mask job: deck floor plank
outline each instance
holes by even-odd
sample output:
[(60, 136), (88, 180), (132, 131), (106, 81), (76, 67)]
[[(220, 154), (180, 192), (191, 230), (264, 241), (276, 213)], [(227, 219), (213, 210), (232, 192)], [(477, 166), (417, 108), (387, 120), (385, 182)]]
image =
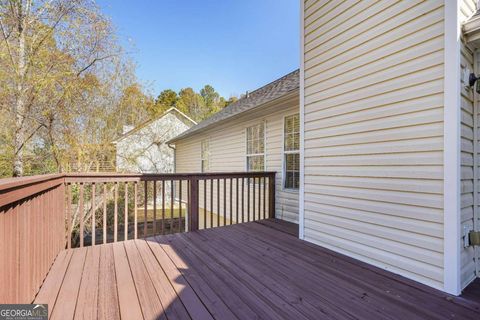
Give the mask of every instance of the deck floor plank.
[[(192, 265), (197, 266), (202, 269), (202, 275), (210, 282), (215, 285), (215, 287), (222, 295), (228, 295), (231, 304), (230, 309), (238, 309), (242, 304), (244, 309), (249, 309), (255, 315), (250, 315), (249, 318), (257, 316), (263, 319), (289, 319), (287, 315), (274, 309), (271, 305), (261, 298), (253, 291), (241, 281), (234, 277), (233, 274), (224, 268), (215, 260), (204, 257), (204, 253), (196, 248), (193, 243), (186, 242), (182, 234), (175, 234), (166, 237), (171, 245), (186, 258), (190, 260)], [(247, 319), (247, 317), (240, 316), (243, 319)], [(235, 291), (230, 289), (235, 287)]]
[(60, 289), (62, 284), (69, 264), (74, 250), (64, 250), (58, 254), (48, 276), (45, 280), (42, 286), (42, 290), (40, 290), (35, 299), (33, 303), (40, 304), (48, 304), (51, 311), (54, 306)]
[(98, 302), (97, 305), (97, 318), (107, 320), (120, 318), (120, 311), (117, 287), (117, 281), (114, 262), (113, 247), (112, 245), (100, 245), (101, 251), (99, 266)]
[(52, 314), (51, 319), (55, 319), (64, 320), (73, 319), (78, 296), (87, 249), (86, 247), (73, 250), (73, 254), (67, 270), (55, 304), (51, 314)]
[[(452, 314), (469, 319), (473, 319), (477, 316), (469, 312), (465, 308), (455, 304), (455, 299), (448, 299), (451, 303), (446, 304), (444, 299), (448, 296), (440, 292), (404, 278), (398, 281), (392, 281), (392, 278), (401, 278), (386, 271), (382, 270), (315, 245), (310, 244), (293, 237), (278, 237), (278, 232), (266, 229), (258, 225), (252, 225), (247, 228), (239, 225), (237, 230), (258, 239), (284, 253), (287, 257), (313, 264), (316, 271), (324, 270), (341, 286), (341, 282), (355, 284), (363, 290), (379, 294), (395, 306), (400, 305), (405, 310), (424, 317), (441, 318), (448, 314)], [(432, 299), (432, 295), (436, 295), (439, 299)]]
[(138, 297), (144, 318), (148, 320), (159, 319), (166, 319), (163, 307), (157, 294), (146, 268), (140, 255), (134, 241), (126, 241), (124, 244), (131, 270)]
[(402, 277), (301, 240), (297, 238), (298, 227), (288, 222), (270, 219), (266, 220), (187, 233), (99, 245), (93, 247), (65, 250), (58, 255), (34, 302), (48, 303), (52, 319), (183, 319), (299, 319), (480, 319), (480, 281), (476, 281), (461, 297), (454, 297)]
[(101, 248), (97, 246), (88, 247), (79, 291), (78, 298), (75, 310), (75, 319), (97, 319), (98, 296), (100, 257)]
[[(235, 315), (234, 318), (243, 319), (251, 319), (256, 317), (256, 313), (246, 304), (242, 301), (238, 295), (238, 292), (232, 291), (230, 287), (217, 278), (207, 266), (202, 263), (193, 255), (189, 253), (189, 249), (183, 251), (172, 244), (172, 236), (158, 237), (156, 239), (171, 259), (175, 259), (180, 265), (183, 264), (182, 270), (193, 270), (197, 274), (199, 279), (204, 279), (202, 286), (206, 285), (206, 286), (210, 287), (227, 307), (229, 311)], [(192, 286), (196, 292), (205, 289), (201, 287)]]
[[(405, 311), (401, 307), (394, 305), (390, 306), (389, 310), (384, 310), (384, 304), (388, 301), (384, 301), (383, 296), (371, 291), (367, 292), (362, 288), (356, 286), (350, 282), (340, 278), (332, 277), (330, 272), (325, 272), (325, 270), (312, 265), (307, 261), (286, 255), (281, 251), (270, 245), (270, 243), (263, 243), (251, 237), (243, 237), (234, 230), (228, 230), (229, 236), (224, 235), (222, 241), (228, 243), (235, 241), (233, 244), (240, 252), (240, 256), (251, 256), (251, 263), (258, 268), (262, 268), (262, 264), (269, 266), (264, 272), (270, 268), (272, 275), (278, 272), (279, 279), (286, 277), (290, 278), (291, 282), (283, 281), (282, 286), (289, 287), (290, 290), (298, 290), (299, 294), (303, 293), (303, 298), (313, 303), (323, 302), (319, 307), (323, 309), (327, 308), (341, 310), (344, 301), (348, 301), (351, 307), (349, 317), (380, 318), (387, 319), (392, 318), (391, 314)], [(261, 255), (263, 258), (261, 262), (255, 261), (255, 257)], [(409, 319), (424, 319), (419, 315), (414, 315)], [(339, 293), (339, 288), (342, 288), (342, 299), (338, 299)], [(297, 271), (292, 274), (291, 269)], [(350, 272), (345, 269), (344, 272)]]
[(123, 242), (118, 242), (113, 244), (114, 262), (117, 281), (117, 287), (119, 300), (120, 314), (122, 319), (130, 319), (134, 320), (139, 319), (144, 319), (133, 278)]
[[(181, 272), (182, 267), (174, 264), (172, 259), (176, 259), (178, 264), (179, 262), (175, 253), (169, 252), (169, 248), (164, 249), (162, 245), (152, 238), (146, 241), (148, 244), (156, 258), (162, 266), (165, 273), (175, 291), (192, 318), (197, 319), (214, 319), (202, 302), (200, 298), (190, 285), (190, 284), (183, 276)], [(188, 266), (184, 267), (188, 269)]]
[(166, 276), (160, 264), (157, 262), (148, 245), (145, 240), (136, 240), (135, 243), (145, 266), (162, 305), (165, 313), (168, 319), (179, 319), (184, 320), (191, 319), (185, 307), (179, 299), (172, 285)]
[[(292, 280), (292, 275), (282, 273), (277, 270), (277, 263), (270, 264), (262, 258), (261, 260), (255, 257), (251, 257), (240, 253), (238, 249), (232, 250), (233, 246), (229, 246), (223, 239), (219, 238), (217, 234), (208, 234), (205, 232), (200, 235), (209, 239), (208, 243), (217, 253), (222, 255), (222, 261), (230, 260), (232, 265), (237, 265), (252, 275), (257, 281), (269, 286), (278, 294), (282, 296), (288, 302), (297, 307), (307, 316), (311, 318), (318, 317), (332, 319), (354, 319), (357, 317), (346, 312), (326, 301), (324, 297), (316, 297), (312, 299), (303, 288), (299, 287), (297, 283)], [(310, 289), (317, 291), (316, 287)]]
[[(283, 295), (284, 291), (279, 287), (275, 287), (274, 280), (266, 283), (264, 277), (258, 277), (258, 271), (248, 267), (250, 262), (248, 259), (240, 259), (232, 262), (228, 258), (229, 255), (224, 255), (224, 251), (225, 247), (219, 246), (215, 246), (215, 242), (202, 236), (197, 233), (190, 233), (178, 238), (185, 242), (184, 244), (191, 247), (196, 247), (198, 252), (204, 253), (204, 259), (215, 261), (237, 279), (252, 291), (256, 295), (258, 300), (262, 300), (278, 312), (291, 319), (309, 319), (302, 311), (303, 305), (298, 308), (292, 302), (297, 298), (290, 295)], [(311, 313), (310, 315), (318, 314), (318, 309), (315, 313)], [(215, 235), (210, 233), (213, 237), (215, 239)]]

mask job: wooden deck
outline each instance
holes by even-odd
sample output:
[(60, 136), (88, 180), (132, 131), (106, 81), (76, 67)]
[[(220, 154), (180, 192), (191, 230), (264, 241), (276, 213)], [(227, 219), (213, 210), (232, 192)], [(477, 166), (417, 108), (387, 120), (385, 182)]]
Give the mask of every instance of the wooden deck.
[(158, 237), (145, 240), (136, 240), (63, 251), (59, 254), (35, 300), (36, 303), (48, 303), (52, 319), (70, 319), (75, 318), (96, 319), (296, 319), (480, 319), (480, 292), (473, 290), (463, 297), (453, 297), (303, 241), (296, 239), (296, 225), (269, 220)]

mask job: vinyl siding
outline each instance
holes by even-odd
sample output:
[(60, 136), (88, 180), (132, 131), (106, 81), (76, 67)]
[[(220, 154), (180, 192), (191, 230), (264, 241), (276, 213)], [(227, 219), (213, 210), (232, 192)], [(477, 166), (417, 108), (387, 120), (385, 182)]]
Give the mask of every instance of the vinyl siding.
[(440, 289), (443, 285), (443, 132), (444, 13), (443, 1), (305, 1), (304, 23), (305, 111), (304, 121), (305, 151), (305, 240), (315, 243)]
[[(185, 138), (175, 142), (176, 152), (176, 172), (201, 172), (201, 140), (209, 139), (210, 157), (210, 172), (241, 172), (246, 170), (246, 141), (245, 132), (246, 128), (261, 123), (266, 122), (266, 146), (265, 150), (266, 158), (266, 171), (277, 171), (276, 182), (276, 217), (287, 221), (298, 222), (298, 192), (282, 190), (283, 176), (283, 122), (285, 116), (299, 112), (298, 94), (285, 101), (273, 103), (272, 105), (256, 110), (252, 110), (234, 119), (223, 122), (211, 129), (197, 133), (193, 136)], [(200, 187), (200, 205), (203, 206), (203, 187), (201, 182)], [(227, 217), (229, 217), (230, 194), (227, 192)], [(221, 206), (223, 209), (223, 194), (220, 194)], [(209, 185), (207, 187), (207, 200), (210, 196)], [(227, 182), (227, 191), (231, 187), (228, 180)], [(214, 199), (216, 196), (216, 183), (214, 189)], [(256, 200), (256, 208), (258, 208), (258, 196)]]
[[(474, 156), (475, 150), (474, 146), (476, 129), (474, 129), (475, 123), (474, 116), (475, 112), (473, 91), (467, 87), (469, 81), (465, 79), (461, 86), (461, 232), (461, 236), (465, 230), (474, 230), (474, 219)], [(472, 246), (464, 249), (462, 245), (461, 258), (461, 282), (462, 288), (466, 287), (476, 277), (475, 272), (475, 250)], [(466, 45), (462, 38), (461, 47), (461, 66), (462, 74), (465, 69), (474, 72), (474, 59), (473, 50)], [(460, 12), (459, 18), (462, 23), (475, 12), (476, 8), (475, 1), (471, 0), (463, 0), (460, 4)]]

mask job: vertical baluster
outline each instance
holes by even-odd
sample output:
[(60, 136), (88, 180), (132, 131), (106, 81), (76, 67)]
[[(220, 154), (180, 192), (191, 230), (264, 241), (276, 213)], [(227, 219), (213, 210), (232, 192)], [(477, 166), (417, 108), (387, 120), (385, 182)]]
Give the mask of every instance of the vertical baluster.
[(218, 179), (216, 179), (217, 183), (217, 227), (220, 226), (220, 180)]
[(179, 230), (178, 228), (179, 233), (181, 233), (182, 219), (182, 181), (180, 178), (179, 183)]
[(79, 233), (80, 239), (80, 247), (83, 247), (84, 245), (84, 239), (83, 235), (84, 231), (84, 187), (83, 183), (80, 183), (79, 200), (79, 219), (80, 229)]
[(117, 242), (118, 224), (118, 182), (115, 182), (114, 187), (114, 242)]
[(174, 228), (173, 227), (174, 219), (173, 221), (174, 211), (174, 180), (171, 180), (171, 197), (170, 202), (171, 200), (170, 207), (170, 233), (173, 233)]
[(275, 218), (275, 175), (270, 175), (269, 178), (269, 218)]
[(257, 213), (258, 211), (258, 218), (256, 219), (260, 220), (261, 218), (261, 187), (262, 189), (261, 181), (261, 177), (259, 177), (258, 180), (258, 208)]
[(71, 206), (72, 198), (72, 190), (71, 183), (68, 183), (67, 190), (67, 228), (68, 232), (67, 237), (67, 246), (70, 250), (71, 246), (72, 226), (72, 204)]
[(244, 203), (245, 199), (243, 198), (245, 198), (244, 187), (244, 179), (243, 177), (241, 178), (242, 182), (242, 190), (241, 188), (242, 194), (241, 208), (242, 210), (242, 223), (245, 222), (245, 216)]
[(255, 197), (256, 191), (256, 179), (254, 176), (253, 180), (252, 201), (252, 221), (255, 221), (256, 213), (256, 195)]
[(214, 212), (213, 205), (213, 177), (210, 181), (210, 228), (213, 228), (213, 210)]
[(266, 217), (266, 178), (264, 175), (263, 180), (263, 219), (267, 218)]
[(226, 197), (227, 191), (226, 180), (224, 177), (223, 182), (223, 196), (224, 194), (223, 201), (223, 224), (225, 227), (226, 223)]
[(103, 185), (103, 243), (106, 244), (107, 242), (107, 185), (106, 181)]
[(162, 234), (165, 234), (165, 180), (162, 180), (162, 225), (161, 223), (162, 229)]
[[(191, 191), (192, 186), (192, 182), (189, 178), (189, 180), (186, 180), (187, 185), (186, 190), (187, 188), (187, 195), (186, 197), (187, 203), (185, 207), (186, 208), (185, 221), (185, 227), (184, 229), (186, 233), (188, 231), (187, 226), (187, 217), (191, 222), (193, 217), (191, 214), (190, 209), (191, 207), (193, 211), (193, 203), (191, 203), (192, 198), (190, 197), (192, 196)], [(197, 231), (200, 227), (200, 221), (199, 223), (200, 215), (199, 211), (200, 209), (200, 193), (198, 188), (197, 200), (198, 200), (197, 210), (196, 208), (197, 216)], [(199, 183), (200, 183), (197, 179), (197, 186), (199, 189)], [(187, 211), (188, 213), (188, 218), (187, 215)], [(191, 226), (188, 227), (191, 228)]]
[(155, 235), (157, 230), (156, 226), (157, 214), (157, 201), (156, 203), (157, 197), (157, 181), (154, 180), (153, 183), (153, 234)]
[(232, 213), (233, 207), (233, 197), (232, 199), (233, 180), (234, 179), (230, 178), (230, 202), (229, 200), (230, 204), (230, 214), (229, 212), (230, 224), (229, 222), (230, 226), (232, 223), (233, 211)]
[(92, 211), (91, 215), (92, 223), (91, 227), (92, 239), (92, 246), (96, 245), (95, 244), (96, 238), (96, 228), (95, 230), (96, 224), (96, 214), (95, 216), (96, 210), (96, 185), (94, 181), (92, 184), (92, 201), (91, 199), (92, 205)]
[(137, 217), (138, 213), (138, 199), (137, 201), (138, 195), (138, 185), (136, 181), (134, 183), (134, 239), (137, 239), (138, 235), (138, 229), (137, 231), (138, 225)]
[(188, 192), (190, 199), (189, 197), (189, 201), (190, 213), (191, 211), (189, 230), (191, 231), (195, 231), (199, 229), (199, 181), (198, 176), (193, 176), (188, 180), (190, 191)]
[(250, 222), (250, 179), (248, 176), (247, 181), (247, 222)]
[(124, 240), (128, 240), (128, 182), (125, 182), (124, 199)]
[(240, 179), (236, 178), (236, 210), (236, 218), (235, 223), (237, 223), (239, 222), (238, 217), (239, 219), (239, 180)]
[(204, 187), (204, 204), (203, 202), (204, 208), (204, 229), (207, 229), (207, 180), (206, 177), (203, 181)]
[(148, 197), (148, 181), (144, 181), (144, 227), (144, 237), (147, 237), (147, 221), (148, 209), (147, 205)]
[[(192, 205), (191, 201), (192, 199), (190, 191), (191, 191), (192, 187), (192, 180), (188, 179), (187, 181), (186, 179), (187, 185), (187, 203), (185, 207), (185, 232), (187, 232), (188, 231), (187, 226), (187, 212), (189, 221), (192, 221), (191, 211), (189, 210), (193, 208)], [(198, 199), (197, 214), (197, 218), (198, 222), (197, 226), (197, 230), (200, 229), (200, 188), (198, 192), (197, 199)], [(199, 189), (200, 184), (200, 182), (199, 181), (197, 185)], [(189, 227), (190, 229), (190, 224)]]

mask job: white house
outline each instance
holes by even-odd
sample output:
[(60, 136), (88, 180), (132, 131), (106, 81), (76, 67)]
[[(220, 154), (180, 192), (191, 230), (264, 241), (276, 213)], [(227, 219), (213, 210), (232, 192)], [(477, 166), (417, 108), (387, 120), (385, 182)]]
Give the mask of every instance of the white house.
[(148, 121), (139, 126), (124, 133), (120, 138), (115, 141), (116, 147), (116, 163), (118, 172), (160, 173), (167, 173), (174, 172), (174, 150), (167, 143), (167, 141), (177, 136), (197, 123), (175, 108), (171, 108), (156, 118)]

